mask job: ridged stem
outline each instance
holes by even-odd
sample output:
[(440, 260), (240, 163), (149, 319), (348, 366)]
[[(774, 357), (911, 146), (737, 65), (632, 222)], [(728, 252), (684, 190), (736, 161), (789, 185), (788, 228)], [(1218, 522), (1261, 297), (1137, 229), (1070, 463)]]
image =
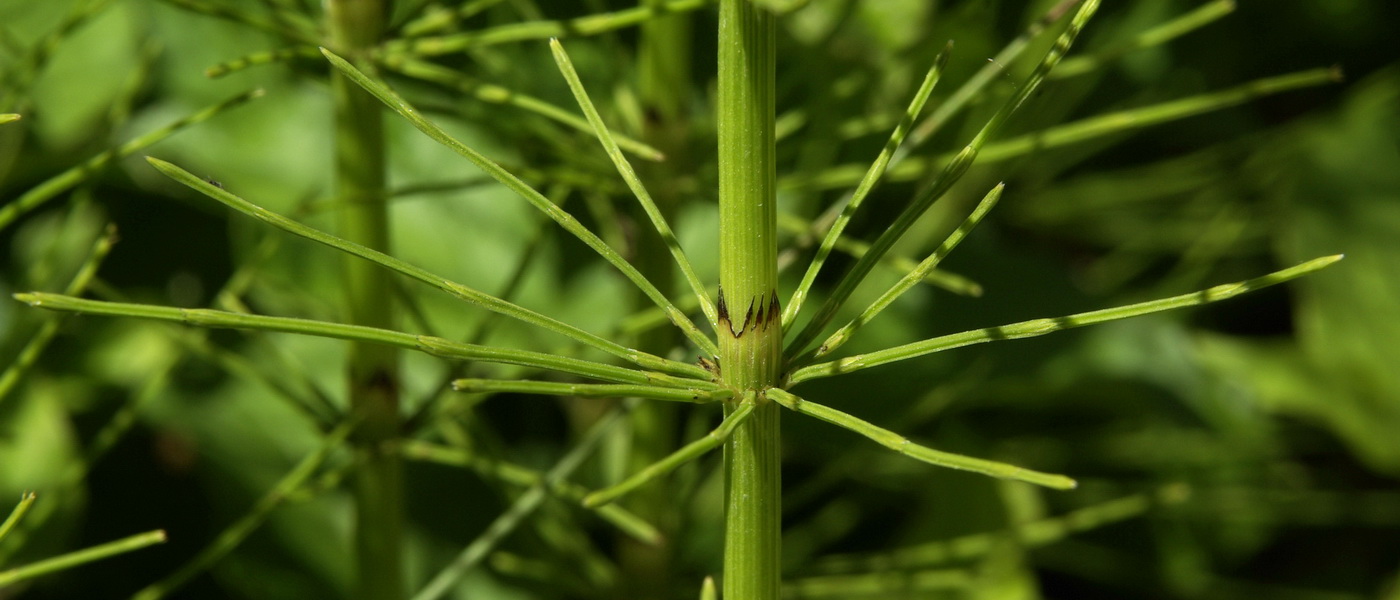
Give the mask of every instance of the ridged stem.
[[(765, 390), (776, 383), (780, 366), (781, 312), (776, 294), (777, 270), (774, 145), (774, 16), (747, 0), (721, 0), (718, 51), (718, 103), (720, 242), (719, 348), (722, 379), (726, 385), (743, 390)], [(723, 597), (729, 600), (770, 600), (780, 597), (780, 492), (778, 407), (758, 394), (754, 414), (734, 432), (725, 448), (727, 497)]]
[[(401, 553), (402, 523), (402, 470), (396, 447), (399, 442), (399, 395), (398, 354), (395, 349), (378, 345), (352, 344), (348, 364), (348, 387), (351, 406), (362, 423), (353, 440), (359, 466), (354, 485), (356, 500), (355, 541), (357, 583), (353, 597), (363, 600), (400, 600), (404, 594)], [(331, 74), (336, 135), (335, 154), (336, 193), (340, 203), (340, 236), (365, 246), (387, 252), (390, 244), (388, 213), (385, 201), (385, 148), (380, 102), (335, 69)], [(325, 4), (330, 48), (353, 61), (361, 57), (379, 42), (389, 12), (388, 0), (330, 0)], [(395, 325), (390, 273), (348, 255), (343, 265), (348, 322), (353, 324), (388, 329)]]

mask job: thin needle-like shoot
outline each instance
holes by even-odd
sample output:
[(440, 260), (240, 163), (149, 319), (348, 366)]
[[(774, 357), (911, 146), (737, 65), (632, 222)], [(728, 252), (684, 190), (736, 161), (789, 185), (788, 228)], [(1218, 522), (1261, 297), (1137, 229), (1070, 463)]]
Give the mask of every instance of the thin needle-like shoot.
[(308, 44), (274, 50), (266, 50), (253, 53), (206, 68), (204, 73), (207, 78), (218, 78), (253, 67), (258, 66), (288, 62), (297, 59), (312, 59), (319, 56), (318, 46)]
[(838, 426), (868, 438), (883, 446), (920, 461), (939, 466), (978, 473), (998, 478), (1024, 482), (1056, 489), (1073, 489), (1077, 484), (1074, 480), (1063, 475), (1044, 473), (1005, 463), (945, 452), (919, 445), (900, 435), (838, 410), (808, 401), (783, 390), (774, 388), (767, 391), (768, 397), (788, 409)]
[(84, 3), (76, 3), (55, 27), (32, 44), (13, 62), (9, 64), (3, 73), (5, 77), (3, 89), (0, 93), (0, 110), (14, 110), (21, 102), (22, 96), (39, 76), (57, 49), (63, 47), (65, 41), (81, 26), (98, 15), (110, 4), (112, 0), (89, 0)]
[(707, 576), (702, 583), (702, 586), (700, 596), (700, 600), (718, 600), (718, 594), (716, 585), (712, 576)]
[(155, 158), (148, 158), (149, 162), (164, 174), (242, 213), (288, 232), (359, 257), (393, 271), (432, 286), (462, 300), (494, 312), (555, 332), (643, 367), (684, 375), (707, 377), (707, 372), (697, 366), (666, 359), (624, 347), (610, 340), (461, 284), (448, 280), (407, 262), (305, 225), (251, 203), (172, 164)]
[(705, 381), (631, 369), (545, 353), (460, 343), (438, 337), (412, 334), (390, 330), (303, 319), (254, 315), (206, 309), (191, 309), (89, 300), (48, 293), (23, 293), (13, 295), (17, 300), (39, 308), (99, 315), (132, 317), (184, 323), (203, 327), (271, 331), (383, 344), (422, 352), (444, 358), (518, 365), (556, 371), (604, 381), (645, 385), (664, 385), (681, 388), (720, 389), (718, 385)]
[(1007, 539), (1014, 539), (1020, 547), (1029, 549), (1045, 546), (1085, 532), (1142, 516), (1155, 507), (1178, 503), (1186, 499), (1190, 492), (1184, 485), (1167, 485), (1152, 493), (1142, 493), (1107, 501), (1053, 517), (1015, 524), (1004, 530), (971, 534), (868, 555), (838, 555), (821, 558), (812, 565), (812, 571), (823, 573), (847, 573), (893, 571), (941, 566), (977, 559), (996, 551)]
[(512, 393), (566, 396), (584, 398), (627, 398), (632, 397), (645, 399), (676, 402), (705, 403), (728, 400), (734, 397), (734, 391), (726, 388), (716, 389), (709, 387), (686, 390), (670, 387), (617, 384), (589, 384), (520, 380), (458, 379), (451, 384), (456, 391), (471, 393)]
[(260, 89), (241, 94), (158, 128), (112, 149), (108, 150), (41, 183), (0, 208), (0, 229), (3, 229), (19, 217), (90, 177), (115, 160), (123, 158), (163, 140), (187, 127), (207, 120), (223, 111), (262, 96), (264, 92)]
[(1030, 44), (1032, 40), (1082, 0), (1061, 0), (1034, 21), (1018, 36), (1009, 42), (971, 77), (954, 91), (948, 98), (940, 102), (924, 120), (911, 133), (908, 143), (902, 147), (890, 163), (897, 166), (912, 152), (935, 134), (959, 112), (980, 96), (984, 89), (1006, 71), (1004, 66), (1015, 61)]
[[(927, 283), (956, 294), (974, 297), (980, 296), (983, 292), (983, 286), (963, 275), (936, 268), (923, 280)], [(812, 224), (797, 216), (780, 212), (778, 216), (778, 226), (780, 230), (800, 236), (806, 235), (812, 231)], [(834, 244), (835, 249), (858, 259), (869, 250), (869, 244), (861, 240), (842, 235)], [(881, 262), (883, 266), (901, 273), (907, 273), (917, 268), (918, 263), (906, 256), (888, 252)], [(780, 273), (787, 265), (789, 256), (785, 251), (779, 258), (779, 267)]]
[[(448, 447), (410, 439), (402, 445), (400, 451), (405, 458), (452, 466), (468, 468), (484, 476), (517, 486), (528, 487), (533, 486), (545, 480), (545, 473), (497, 459), (484, 457), (464, 449)], [(662, 534), (656, 527), (616, 503), (595, 508), (596, 514), (636, 540), (649, 545), (661, 542)], [(580, 503), (592, 492), (583, 486), (567, 481), (560, 480), (548, 485), (549, 492), (559, 498)]]
[(932, 353), (985, 342), (1035, 337), (1057, 331), (1224, 300), (1252, 291), (1281, 283), (1324, 268), (1340, 260), (1343, 255), (1332, 255), (1311, 260), (1292, 267), (1249, 280), (1217, 286), (1195, 292), (1146, 302), (1053, 318), (1036, 319), (1017, 323), (956, 333), (829, 362), (802, 367), (794, 371), (788, 379), (790, 385), (813, 379), (832, 376), (904, 360)]
[(21, 581), (54, 573), (92, 562), (137, 550), (167, 541), (166, 534), (162, 529), (147, 532), (54, 557), (5, 571), (0, 571), (0, 588)]
[(405, 23), (399, 30), (399, 37), (416, 37), (428, 34), (442, 29), (449, 28), (482, 12), (495, 5), (499, 4), (504, 0), (476, 0), (465, 2), (455, 8), (449, 8), (438, 5), (430, 5), (423, 10), (421, 15)]
[[(1230, 88), (1137, 108), (1099, 115), (987, 144), (978, 155), (983, 164), (1016, 158), (1034, 151), (1042, 151), (1112, 135), (1121, 134), (1234, 106), (1275, 94), (1337, 82), (1343, 77), (1337, 68), (1320, 68), (1256, 80)], [(784, 182), (785, 186), (812, 189), (838, 188), (849, 185), (860, 177), (863, 168), (858, 165), (843, 165), (833, 167), (814, 177)], [(921, 178), (934, 168), (954, 158), (956, 154), (949, 153), (927, 158), (912, 158), (890, 168), (887, 176), (890, 181), (912, 181)]]
[[(540, 115), (581, 132), (593, 133), (589, 122), (559, 107), (539, 99), (498, 85), (481, 82), (453, 69), (425, 61), (405, 57), (382, 61), (383, 66), (407, 76), (449, 87), (487, 102), (512, 106)], [(665, 156), (660, 150), (636, 139), (621, 135), (615, 135), (619, 147), (644, 159), (652, 161), (664, 160)]]
[(716, 345), (699, 330), (694, 323), (618, 253), (561, 208), (502, 167), (454, 138), (435, 124), (422, 117), (419, 112), (387, 87), (371, 79), (346, 61), (323, 48), (323, 53), (333, 65), (427, 135), (472, 162), (492, 177), (525, 199), (591, 248), (621, 272), (656, 304), (667, 312), (669, 318), (701, 351), (714, 355), (719, 354)]
[(4, 522), (0, 524), (0, 540), (2, 540), (15, 528), (32, 506), (37, 496), (32, 492), (27, 492), (21, 496), (21, 499)]
[[(44, 322), (0, 375), (0, 405), (2, 405), (10, 392), (35, 362), (57, 333), (62, 319), (50, 319)], [(65, 288), (64, 293), (68, 295), (81, 294), (91, 281), (102, 262), (109, 253), (117, 238), (115, 226), (109, 225), (102, 236), (97, 239), (88, 255)]]
[(282, 504), (291, 493), (304, 485), (317, 470), (333, 450), (337, 448), (355, 428), (356, 420), (347, 420), (326, 435), (318, 448), (306, 456), (256, 502), (249, 512), (223, 530), (218, 537), (175, 572), (133, 595), (132, 600), (156, 600), (164, 597), (182, 586), (195, 576), (204, 571), (237, 547), (266, 520), (272, 511)]
[(800, 310), (822, 266), (844, 231), (851, 218), (883, 176), (891, 158), (903, 142), (939, 80), (951, 52), (952, 45), (950, 41), (938, 55), (899, 123), (891, 133), (886, 143), (824, 237), (784, 310), (782, 321), (785, 330), (789, 327)]
[(307, 44), (317, 44), (319, 35), (316, 26), (309, 21), (303, 20), (292, 22), (271, 19), (259, 14), (244, 9), (243, 3), (220, 2), (216, 3), (205, 0), (163, 0), (168, 3), (191, 11), (247, 25), (276, 35)]
[(723, 444), (738, 426), (748, 418), (754, 409), (752, 394), (748, 394), (745, 401), (740, 403), (736, 409), (726, 416), (719, 426), (704, 437), (688, 444), (661, 460), (646, 467), (614, 486), (593, 492), (582, 501), (585, 507), (598, 507), (611, 502), (658, 478), (663, 477), (683, 465), (700, 457)]
[(0, 124), (4, 124), (16, 121), (21, 119), (21, 115), (13, 113), (4, 113), (0, 115)]
[(444, 36), (407, 39), (386, 44), (385, 55), (405, 54), (425, 57), (460, 52), (473, 48), (505, 43), (573, 36), (589, 36), (637, 25), (660, 15), (699, 9), (714, 0), (674, 0), (661, 4), (645, 3), (638, 7), (564, 20), (549, 20), (515, 23)]
[(1233, 12), (1237, 6), (1235, 0), (1216, 0), (1205, 4), (1185, 14), (1144, 31), (1123, 43), (1089, 54), (1066, 59), (1052, 75), (1052, 79), (1062, 79), (1077, 76), (1096, 70), (1130, 52), (1163, 44), (1207, 25)]
[(869, 322), (898, 298), (932, 273), (937, 266), (989, 212), (1001, 197), (1005, 184), (998, 184), (985, 196), (961, 225), (948, 236), (942, 244), (913, 270), (906, 275), (883, 294), (857, 317), (828, 337), (816, 351), (815, 357), (819, 358), (832, 352), (848, 341), (857, 329)]
[(592, 453), (604, 436), (614, 428), (628, 409), (624, 406), (614, 410), (594, 424), (585, 437), (550, 470), (541, 481), (519, 497), (507, 510), (500, 515), (448, 565), (429, 581), (427, 585), (416, 594), (412, 596), (412, 600), (436, 600), (449, 592), (459, 579), (473, 568), (543, 502), (550, 486), (567, 478)]
[(714, 304), (665, 218), (627, 159), (623, 155), (586, 91), (573, 65), (559, 41), (553, 38), (550, 43), (555, 60), (569, 87), (607, 153), (622, 177), (635, 196), (670, 252), (699, 302), (700, 307), (714, 329), (719, 327)]
[(927, 188), (916, 196), (885, 232), (872, 243), (871, 250), (846, 273), (821, 308), (799, 333), (788, 347), (787, 356), (801, 355), (831, 320), (878, 261), (908, 230), (970, 167), (980, 150), (1010, 116), (1037, 90), (1048, 74), (1068, 51), (1075, 39), (1099, 6), (1099, 0), (1086, 0), (1081, 6), (1065, 32), (1059, 36), (1041, 63), (1020, 88), (983, 127), (973, 140), (956, 156)]

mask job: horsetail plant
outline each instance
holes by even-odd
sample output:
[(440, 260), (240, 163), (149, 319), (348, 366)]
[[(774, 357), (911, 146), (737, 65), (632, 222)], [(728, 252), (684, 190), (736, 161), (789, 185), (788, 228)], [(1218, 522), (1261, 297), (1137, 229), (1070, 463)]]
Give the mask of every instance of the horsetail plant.
[[(923, 261), (852, 320), (830, 333), (826, 332), (863, 280), (935, 201), (947, 193), (991, 142), (1005, 122), (1048, 78), (1096, 10), (1098, 0), (1084, 0), (1038, 66), (963, 149), (943, 162), (943, 170), (916, 194), (883, 235), (870, 244), (805, 323), (798, 321), (818, 274), (864, 199), (908, 152), (900, 149), (907, 136), (928, 137), (913, 127), (942, 74), (949, 52), (940, 53), (891, 136), (849, 197), (833, 208), (816, 254), (785, 306), (780, 300), (774, 93), (774, 12), (755, 0), (721, 0), (718, 51), (719, 287), (713, 298), (656, 204), (593, 103), (559, 40), (549, 42), (556, 62), (594, 134), (665, 245), (693, 297), (686, 302), (671, 299), (633, 265), (544, 193), (445, 131), (362, 67), (408, 54), (429, 56), (556, 30), (538, 26), (486, 34), (427, 37), (386, 44), (378, 57), (353, 44), (338, 43), (322, 52), (335, 68), (342, 105), (362, 116), (373, 114), (367, 99), (375, 98), (433, 139), (461, 155), (595, 251), (635, 285), (700, 354), (696, 364), (633, 348), (437, 275), (389, 255), (380, 245), (325, 233), (258, 206), (167, 161), (147, 159), (159, 172), (233, 209), (275, 227), (346, 253), (361, 287), (388, 287), (384, 278), (392, 272), (434, 287), (466, 303), (552, 332), (629, 365), (476, 344), (395, 330), (392, 318), (357, 319), (347, 324), (204, 309), (187, 309), (93, 300), (40, 292), (16, 294), (17, 300), (46, 309), (178, 322), (206, 327), (288, 332), (348, 340), (363, 348), (407, 349), (449, 359), (518, 365), (583, 379), (589, 383), (466, 378), (453, 382), (459, 392), (514, 392), (575, 397), (609, 397), (719, 405), (725, 415), (716, 429), (611, 487), (581, 495), (584, 506), (602, 507), (720, 446), (724, 446), (726, 543), (721, 597), (734, 600), (770, 600), (779, 597), (781, 568), (779, 416), (784, 409), (836, 425), (921, 462), (1059, 489), (1076, 487), (1072, 477), (933, 449), (850, 414), (810, 401), (793, 391), (799, 384), (977, 343), (1037, 336), (1060, 330), (1218, 301), (1295, 278), (1335, 263), (1341, 256), (1321, 257), (1260, 277), (1159, 300), (962, 332), (834, 360), (827, 358), (914, 284), (926, 280), (1007, 191), (998, 183), (958, 228)], [(614, 418), (606, 419), (517, 506), (538, 503), (544, 488), (558, 486)], [(414, 598), (440, 597), (485, 551), (473, 544)], [(378, 168), (376, 157), (362, 153), (379, 142), (363, 122), (347, 123), (346, 129), (366, 128), (341, 149), (348, 162)], [(382, 395), (392, 353), (366, 350), (364, 389)], [(343, 185), (366, 198), (382, 195), (382, 181), (349, 168)], [(364, 484), (387, 485), (378, 492), (396, 493), (394, 466), (364, 474)], [(374, 408), (357, 410), (356, 419), (399, 418), (386, 396)], [(384, 598), (397, 595), (398, 565), (371, 586)], [(528, 508), (502, 514), (487, 539), (498, 539)], [(380, 536), (362, 540), (397, 545), (397, 523), (383, 522)], [(699, 1), (647, 4), (640, 10), (689, 9)], [(395, 442), (373, 450), (388, 462), (405, 450)], [(395, 561), (396, 549), (379, 548), (376, 560)], [(388, 301), (357, 296), (367, 307)], [(416, 30), (431, 31), (432, 21), (415, 22)], [(587, 30), (579, 23), (556, 34)]]

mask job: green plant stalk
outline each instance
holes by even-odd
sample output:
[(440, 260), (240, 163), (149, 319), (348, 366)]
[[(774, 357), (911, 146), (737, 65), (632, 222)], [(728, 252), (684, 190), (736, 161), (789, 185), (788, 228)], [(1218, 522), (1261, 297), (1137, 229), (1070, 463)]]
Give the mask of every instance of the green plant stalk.
[(563, 20), (545, 20), (516, 23), (456, 34), (408, 39), (386, 44), (386, 56), (405, 54), (420, 56), (433, 56), (460, 52), (489, 45), (572, 36), (590, 36), (640, 24), (661, 15), (699, 9), (714, 0), (670, 0), (656, 5), (646, 4), (633, 8)]
[(462, 576), (475, 567), (485, 557), (526, 518), (538, 508), (545, 498), (548, 490), (571, 475), (630, 410), (630, 403), (624, 403), (595, 423), (574, 448), (549, 470), (543, 478), (518, 498), (506, 511), (502, 513), (446, 567), (433, 577), (420, 591), (413, 595), (412, 600), (435, 600), (448, 593)]
[[(979, 160), (984, 164), (1017, 158), (1035, 151), (1046, 151), (1063, 146), (1126, 133), (1231, 107), (1271, 95), (1340, 81), (1343, 75), (1338, 68), (1320, 68), (1259, 79), (1229, 88), (1140, 107), (1093, 116), (987, 144), (979, 154)], [(860, 165), (838, 165), (814, 177), (783, 181), (782, 188), (822, 189), (843, 187), (859, 181), (866, 168)], [(953, 152), (934, 156), (910, 158), (889, 168), (886, 176), (889, 181), (911, 181), (924, 177), (932, 170), (957, 157)]]
[(920, 461), (948, 468), (973, 472), (993, 477), (1030, 483), (1056, 489), (1073, 489), (1078, 484), (1067, 476), (1040, 472), (1009, 464), (945, 452), (915, 444), (907, 438), (843, 412), (805, 400), (780, 389), (773, 389), (768, 392), (770, 399), (788, 409), (847, 429), (895, 451)]
[[(495, 479), (514, 486), (530, 487), (544, 481), (545, 473), (493, 458), (489, 458), (465, 449), (438, 445), (416, 440), (406, 440), (401, 448), (404, 458), (471, 469), (484, 477)], [(593, 509), (596, 514), (616, 527), (623, 533), (640, 543), (653, 546), (661, 542), (662, 534), (656, 527), (634, 514), (615, 504), (609, 504)], [(548, 485), (548, 492), (561, 499), (582, 503), (593, 491), (572, 482), (560, 480)]]
[(696, 379), (636, 370), (600, 363), (545, 353), (460, 343), (434, 336), (412, 334), (389, 330), (303, 319), (254, 315), (209, 309), (190, 309), (81, 299), (57, 294), (35, 292), (14, 294), (15, 299), (37, 308), (99, 315), (132, 317), (177, 322), (204, 327), (284, 332), (384, 345), (418, 351), (445, 359), (480, 361), (531, 367), (616, 383), (663, 386), (710, 391), (721, 389), (717, 384)]
[[(775, 63), (773, 14), (747, 0), (722, 0), (720, 7), (718, 54), (718, 91), (720, 290), (717, 308), (721, 379), (732, 388), (762, 392), (777, 383), (782, 339), (781, 310), (776, 292), (777, 276), (774, 102)], [(780, 533), (779, 408), (759, 394), (751, 417), (733, 432), (725, 448), (726, 520), (723, 597), (732, 600), (770, 600), (778, 598), (781, 578)]]
[[(680, 12), (656, 16), (640, 26), (637, 51), (637, 92), (642, 111), (641, 138), (664, 152), (668, 160), (638, 165), (642, 178), (651, 183), (659, 218), (670, 221), (685, 200), (681, 182), (690, 174), (691, 156), (689, 100), (692, 92), (692, 15)], [(661, 543), (649, 547), (622, 538), (616, 550), (623, 575), (617, 594), (638, 599), (668, 598), (676, 587), (675, 570), (679, 513), (675, 510), (673, 490), (661, 485), (650, 485), (633, 493), (625, 504), (653, 521), (667, 534)], [(676, 434), (680, 414), (676, 407), (644, 402), (632, 413), (630, 448), (626, 464), (627, 472), (638, 472), (666, 458), (679, 441)], [(634, 237), (633, 254), (641, 271), (652, 281), (671, 290), (675, 276), (671, 263), (665, 260), (663, 249), (672, 243), (648, 230)], [(658, 328), (641, 332), (634, 338), (640, 349), (663, 354), (676, 346), (677, 336), (672, 328)], [(686, 264), (683, 275), (691, 283), (695, 299), (713, 328), (718, 327), (713, 298)], [(638, 0), (640, 7), (660, 9), (668, 0)], [(630, 211), (633, 221), (642, 222), (645, 207), (636, 207)], [(633, 307), (643, 309), (646, 298), (634, 293)]]
[(22, 495), (21, 499), (4, 522), (0, 524), (0, 540), (2, 540), (20, 523), (35, 501), (36, 495), (32, 492), (28, 492)]
[[(384, 67), (407, 76), (445, 86), (474, 97), (485, 102), (513, 106), (542, 116), (579, 131), (592, 132), (593, 128), (588, 121), (560, 107), (531, 96), (500, 86), (476, 80), (456, 70), (425, 61), (405, 57), (381, 61)], [(623, 135), (616, 135), (616, 143), (620, 148), (648, 161), (660, 161), (666, 158), (663, 152), (655, 147)]]
[(5, 571), (0, 572), (0, 588), (16, 582), (53, 573), (91, 562), (165, 542), (167, 537), (163, 530), (155, 530), (47, 559)]
[(440, 127), (424, 118), (419, 112), (386, 86), (374, 80), (334, 53), (324, 50), (327, 60), (427, 135), (472, 162), (492, 177), (516, 193), (587, 245), (621, 272), (638, 287), (659, 307), (666, 311), (668, 317), (698, 347), (711, 354), (718, 354), (715, 343), (703, 334), (693, 322), (635, 268), (596, 235), (587, 229), (574, 217), (504, 168), (454, 138)]
[(253, 505), (246, 514), (226, 527), (213, 541), (174, 572), (134, 594), (131, 600), (156, 600), (163, 598), (184, 585), (235, 549), (267, 519), (273, 510), (282, 505), (294, 491), (304, 486), (329, 456), (355, 430), (357, 423), (352, 419), (340, 425), (323, 437), (318, 448), (303, 458)]
[(1285, 282), (1329, 266), (1342, 259), (1343, 255), (1332, 255), (1318, 258), (1256, 278), (1217, 286), (1191, 293), (1105, 309), (1051, 318), (1042, 318), (1005, 325), (972, 330), (938, 337), (837, 360), (801, 367), (792, 372), (787, 381), (789, 386), (812, 379), (832, 376), (980, 343), (1040, 336), (1062, 330), (1225, 300), (1255, 290)]
[(41, 183), (0, 208), (0, 229), (5, 228), (23, 215), (89, 178), (114, 161), (130, 155), (154, 144), (188, 127), (209, 119), (223, 111), (264, 95), (263, 89), (246, 92), (160, 127), (112, 149), (103, 152)]
[[(397, 448), (400, 436), (398, 351), (389, 346), (352, 343), (347, 361), (350, 405), (360, 424), (352, 439), (359, 468), (353, 481), (356, 504), (355, 530), (356, 598), (363, 600), (400, 600), (404, 595), (402, 556), (402, 464)], [(386, 189), (385, 146), (380, 102), (338, 70), (330, 70), (336, 134), (335, 179), (341, 237), (387, 254), (390, 244)], [(388, 0), (331, 0), (325, 4), (330, 47), (354, 60), (363, 59), (380, 40), (390, 9)], [(394, 328), (393, 282), (389, 273), (351, 255), (343, 260), (345, 303), (350, 324), (387, 329)]]
[[(62, 319), (50, 319), (45, 321), (6, 368), (0, 374), (0, 406), (5, 400), (23, 376), (36, 361), (57, 333)], [(65, 288), (64, 293), (71, 295), (81, 294), (95, 275), (98, 268), (116, 242), (117, 234), (114, 226), (109, 225), (101, 236), (95, 241), (87, 259), (83, 263)]]

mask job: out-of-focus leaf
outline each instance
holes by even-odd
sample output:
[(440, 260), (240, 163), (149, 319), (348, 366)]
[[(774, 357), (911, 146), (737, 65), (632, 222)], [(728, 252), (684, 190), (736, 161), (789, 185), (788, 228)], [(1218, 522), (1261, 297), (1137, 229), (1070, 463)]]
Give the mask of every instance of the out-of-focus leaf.
[(1283, 216), (1275, 224), (1279, 233), (1281, 262), (1323, 251), (1348, 255), (1341, 268), (1299, 281), (1295, 288), (1298, 350), (1265, 344), (1213, 340), (1203, 346), (1208, 363), (1248, 383), (1252, 392), (1278, 412), (1316, 419), (1333, 430), (1372, 468), (1392, 474), (1400, 473), (1400, 445), (1394, 442), (1400, 427), (1400, 295), (1400, 159), (1400, 70), (1391, 68), (1357, 85), (1338, 114), (1309, 123), (1264, 157), (1270, 170), (1263, 180), (1271, 185), (1263, 193), (1275, 200)]

